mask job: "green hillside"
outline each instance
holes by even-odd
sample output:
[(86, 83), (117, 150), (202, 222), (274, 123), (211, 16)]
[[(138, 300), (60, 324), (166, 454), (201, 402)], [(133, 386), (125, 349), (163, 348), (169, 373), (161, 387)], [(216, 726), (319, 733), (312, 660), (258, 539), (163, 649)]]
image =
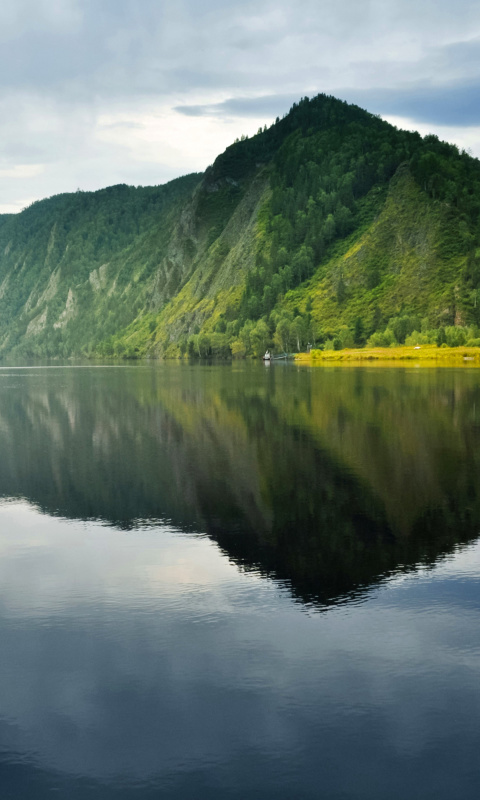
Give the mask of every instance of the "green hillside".
[(53, 356), (92, 351), (95, 345), (129, 323), (140, 313), (145, 313), (156, 302), (161, 303), (174, 291), (180, 278), (174, 271), (188, 270), (188, 259), (182, 258), (180, 268), (175, 262), (175, 252), (171, 252), (172, 228), (177, 234), (182, 222), (180, 217), (201, 176), (191, 175), (160, 187), (136, 188), (119, 185), (93, 193), (81, 192), (57, 196), (34, 204), (15, 217), (10, 215), (0, 223), (0, 347), (2, 352), (12, 351), (32, 355)]
[(203, 175), (190, 175), (160, 187), (136, 188), (121, 185), (97, 192), (63, 195), (33, 204), (19, 215), (0, 216), (0, 352), (56, 357), (77, 354), (135, 357), (259, 356), (267, 347), (290, 351), (304, 348), (308, 342), (323, 347), (402, 343), (412, 335), (425, 341), (461, 343), (478, 339), (480, 267), (480, 162), (439, 139), (399, 130), (366, 111), (322, 94), (311, 100), (303, 99), (271, 126), (230, 146)]

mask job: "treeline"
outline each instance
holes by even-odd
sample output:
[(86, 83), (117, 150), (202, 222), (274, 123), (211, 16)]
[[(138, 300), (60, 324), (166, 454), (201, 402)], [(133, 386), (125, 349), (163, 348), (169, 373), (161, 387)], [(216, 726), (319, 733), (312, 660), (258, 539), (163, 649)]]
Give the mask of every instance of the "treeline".
[[(304, 351), (308, 348), (323, 350), (339, 350), (347, 348), (411, 346), (422, 345), (480, 347), (480, 327), (476, 325), (464, 326), (442, 326), (431, 329), (428, 320), (406, 316), (392, 318), (383, 331), (376, 331), (369, 335), (362, 317), (358, 317), (352, 326), (343, 325), (336, 329), (323, 328), (313, 322), (311, 314), (307, 313), (286, 313), (273, 315), (269, 321), (261, 319), (256, 322), (247, 321), (233, 340), (227, 335), (218, 331), (211, 334), (199, 333), (183, 339), (179, 344), (179, 356), (193, 358), (230, 358), (261, 357), (267, 349), (277, 353), (295, 353)], [(111, 353), (119, 356), (135, 358), (135, 351), (125, 352), (120, 345), (120, 350)]]
[(480, 347), (480, 327), (474, 324), (466, 326), (454, 325), (440, 326), (436, 328), (431, 327), (428, 319), (421, 320), (417, 317), (403, 316), (391, 319), (384, 330), (374, 332), (368, 339), (366, 344), (370, 347), (389, 347), (403, 344), (410, 346), (430, 344), (440, 346), (457, 347), (461, 346)]
[[(222, 316), (212, 332), (206, 333), (197, 328), (196, 332), (179, 340), (177, 355), (183, 358), (200, 359), (261, 358), (267, 349), (275, 353), (299, 353), (308, 349), (329, 350), (339, 350), (347, 348), (410, 346), (430, 344), (440, 346), (456, 347), (461, 346), (480, 347), (480, 325), (449, 325), (433, 328), (428, 318), (405, 314), (393, 317), (384, 323), (378, 313), (369, 322), (359, 315), (352, 324), (333, 327), (323, 326), (313, 320), (311, 303), (307, 302), (306, 310), (302, 313), (298, 309), (288, 310), (274, 310), (271, 314), (256, 321), (247, 320), (241, 328), (238, 320), (227, 322)], [(112, 336), (99, 347), (97, 354), (106, 357), (137, 359), (143, 354), (123, 337)], [(155, 318), (151, 316), (149, 325), (151, 332), (155, 330)]]

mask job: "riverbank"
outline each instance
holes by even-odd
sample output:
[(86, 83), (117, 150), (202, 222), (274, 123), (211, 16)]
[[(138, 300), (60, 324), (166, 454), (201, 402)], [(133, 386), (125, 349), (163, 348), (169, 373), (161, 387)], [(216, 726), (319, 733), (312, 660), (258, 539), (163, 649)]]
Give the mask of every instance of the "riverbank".
[(313, 365), (328, 365), (346, 363), (350, 364), (388, 362), (413, 362), (425, 365), (447, 366), (452, 365), (463, 365), (480, 366), (480, 347), (438, 347), (434, 345), (424, 345), (419, 348), (403, 346), (382, 348), (366, 348), (334, 350), (323, 351), (314, 349), (309, 353), (300, 353), (295, 356), (296, 362)]

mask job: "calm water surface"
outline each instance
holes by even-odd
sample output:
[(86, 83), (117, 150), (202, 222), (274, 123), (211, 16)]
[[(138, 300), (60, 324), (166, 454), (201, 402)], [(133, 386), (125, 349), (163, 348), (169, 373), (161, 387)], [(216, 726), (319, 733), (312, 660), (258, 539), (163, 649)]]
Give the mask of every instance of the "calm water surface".
[(0, 368), (0, 798), (53, 798), (119, 800), (280, 798), (468, 800), (478, 797), (480, 736), (480, 370), (310, 369), (274, 365), (206, 366)]

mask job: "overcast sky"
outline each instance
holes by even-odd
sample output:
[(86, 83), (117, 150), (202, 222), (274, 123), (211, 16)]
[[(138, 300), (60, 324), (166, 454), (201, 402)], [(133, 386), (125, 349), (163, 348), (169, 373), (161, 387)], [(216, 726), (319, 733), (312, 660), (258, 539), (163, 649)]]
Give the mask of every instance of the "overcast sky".
[(402, 126), (435, 133), (480, 156), (480, 3), (472, 0), (205, 0), (0, 0), (0, 212), (17, 211), (34, 200), (64, 191), (95, 189), (116, 183), (157, 184), (192, 171), (201, 171), (242, 132), (250, 134), (283, 113), (302, 96), (326, 92), (358, 104)]

